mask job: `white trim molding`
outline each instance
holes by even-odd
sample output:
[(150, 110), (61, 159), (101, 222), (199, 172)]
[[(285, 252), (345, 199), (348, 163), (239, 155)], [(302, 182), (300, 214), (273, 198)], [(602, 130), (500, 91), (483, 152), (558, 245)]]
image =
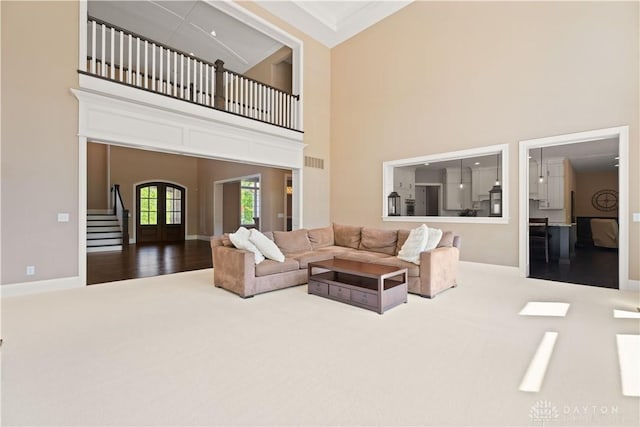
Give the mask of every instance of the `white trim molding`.
[(519, 146), (519, 268), (521, 277), (528, 277), (529, 273), (528, 222), (529, 214), (528, 190), (529, 172), (529, 164), (528, 153), (530, 149), (578, 143), (604, 139), (617, 138), (619, 142), (618, 180), (619, 184), (619, 246), (618, 250), (619, 256), (619, 290), (637, 290), (629, 279), (629, 130), (628, 126), (608, 128), (520, 141)]
[[(383, 182), (382, 187), (382, 220), (386, 222), (409, 222), (456, 223), (489, 224), (509, 224), (510, 187), (509, 182), (509, 144), (498, 144), (457, 151), (434, 154), (410, 158), (383, 162), (382, 167)], [(438, 162), (482, 156), (490, 154), (501, 154), (501, 172), (500, 179), (502, 190), (502, 217), (472, 217), (450, 216), (387, 216), (387, 197), (394, 189), (394, 169), (397, 167), (421, 165), (428, 162)]]
[(13, 284), (8, 284), (0, 286), (0, 293), (2, 298), (28, 295), (45, 292), (85, 287), (86, 282), (86, 278), (81, 276), (76, 276), (74, 277), (70, 277), (53, 279), (36, 281)]

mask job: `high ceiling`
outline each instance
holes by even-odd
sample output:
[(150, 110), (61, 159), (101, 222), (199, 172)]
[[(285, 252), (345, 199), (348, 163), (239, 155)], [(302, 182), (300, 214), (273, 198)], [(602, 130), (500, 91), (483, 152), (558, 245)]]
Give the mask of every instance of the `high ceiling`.
[[(144, 0), (140, 1), (103, 1), (89, 0), (88, 5), (89, 15), (177, 49), (213, 63), (218, 59), (223, 59), (226, 68), (239, 73), (243, 73), (284, 46), (260, 32), (231, 17), (205, 2), (197, 0), (165, 1)], [(210, 32), (215, 30), (215, 37)]]
[(311, 1), (298, 0), (285, 1), (258, 0), (259, 5), (291, 25), (329, 47), (335, 46), (401, 9), (411, 3), (414, 0), (374, 1), (323, 1), (319, 0)]
[[(281, 48), (282, 44), (214, 7), (216, 1), (188, 0), (168, 1), (152, 0), (120, 1), (102, 0), (88, 0), (89, 15), (133, 32), (152, 40), (172, 47), (213, 63), (218, 59), (225, 61), (225, 67), (239, 73), (244, 73), (258, 63)], [(257, 0), (260, 6), (329, 47), (333, 47), (410, 3), (409, 1), (273, 1)]]

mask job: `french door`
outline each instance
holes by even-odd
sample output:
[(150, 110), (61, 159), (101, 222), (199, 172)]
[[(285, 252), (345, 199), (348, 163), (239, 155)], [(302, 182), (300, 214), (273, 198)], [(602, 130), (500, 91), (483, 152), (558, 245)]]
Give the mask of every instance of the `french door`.
[(177, 185), (160, 182), (153, 182), (136, 185), (136, 243), (183, 241), (185, 237), (185, 189)]

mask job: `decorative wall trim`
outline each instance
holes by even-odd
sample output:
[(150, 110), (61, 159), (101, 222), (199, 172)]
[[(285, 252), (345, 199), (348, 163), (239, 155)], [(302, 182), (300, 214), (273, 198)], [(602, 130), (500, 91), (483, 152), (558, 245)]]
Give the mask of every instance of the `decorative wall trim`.
[(79, 276), (70, 277), (37, 281), (13, 284), (9, 284), (0, 286), (0, 293), (2, 298), (21, 296), (45, 292), (85, 287), (85, 279)]
[(271, 125), (220, 111), (202, 107), (81, 74), (80, 81), (81, 89), (71, 89), (80, 103), (79, 135), (95, 141), (180, 154), (185, 154), (288, 168), (303, 168), (303, 133)]

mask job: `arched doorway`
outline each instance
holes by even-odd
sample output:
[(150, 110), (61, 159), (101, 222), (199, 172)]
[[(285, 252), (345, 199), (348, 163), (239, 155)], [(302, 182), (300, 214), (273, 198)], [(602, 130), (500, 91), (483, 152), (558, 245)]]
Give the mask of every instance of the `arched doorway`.
[(184, 187), (166, 182), (149, 182), (136, 185), (136, 243), (185, 241), (185, 224), (186, 220), (185, 209), (186, 192)]

